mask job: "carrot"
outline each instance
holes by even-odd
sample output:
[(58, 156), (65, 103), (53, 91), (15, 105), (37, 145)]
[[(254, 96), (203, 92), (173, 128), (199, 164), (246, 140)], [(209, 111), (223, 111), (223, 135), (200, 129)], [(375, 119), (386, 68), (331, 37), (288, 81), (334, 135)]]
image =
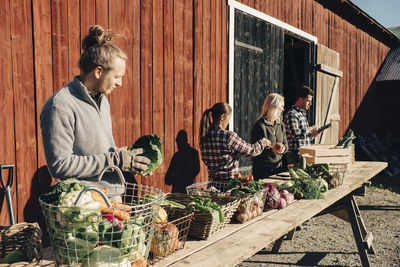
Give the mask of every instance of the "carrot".
[(125, 211), (129, 212), (131, 211), (131, 207), (128, 205), (122, 203), (111, 201), (112, 206), (116, 208), (125, 210)]
[(102, 212), (100, 213), (104, 214), (111, 215), (118, 219), (122, 221), (128, 221), (130, 220), (130, 216), (128, 212), (119, 209), (113, 208), (106, 208), (100, 211)]
[(131, 208), (127, 205), (120, 203), (112, 201), (111, 202), (112, 206), (113, 207), (109, 208), (102, 196), (97, 192), (92, 192), (92, 199), (100, 203), (100, 210), (102, 214), (105, 214), (112, 215), (121, 220), (124, 220), (129, 221), (130, 219), (129, 211), (131, 211)]

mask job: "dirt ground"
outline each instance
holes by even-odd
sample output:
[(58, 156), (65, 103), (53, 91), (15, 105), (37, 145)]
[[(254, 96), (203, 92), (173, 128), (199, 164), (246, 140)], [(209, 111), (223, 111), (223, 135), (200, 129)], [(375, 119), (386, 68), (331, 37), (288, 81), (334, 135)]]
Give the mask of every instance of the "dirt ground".
[[(300, 231), (296, 231), (293, 240), (284, 241), (278, 254), (274, 254), (270, 252), (272, 245), (259, 252), (237, 266), (238, 267), (273, 266), (362, 266), (350, 224), (332, 215), (324, 215), (310, 220), (305, 223)], [(375, 251), (375, 255), (369, 255), (369, 259), (372, 266), (400, 266), (400, 195), (386, 190), (375, 188), (369, 188), (365, 197), (356, 197), (356, 202), (358, 203), (360, 211), (368, 231), (372, 232), (374, 238), (373, 243)]]

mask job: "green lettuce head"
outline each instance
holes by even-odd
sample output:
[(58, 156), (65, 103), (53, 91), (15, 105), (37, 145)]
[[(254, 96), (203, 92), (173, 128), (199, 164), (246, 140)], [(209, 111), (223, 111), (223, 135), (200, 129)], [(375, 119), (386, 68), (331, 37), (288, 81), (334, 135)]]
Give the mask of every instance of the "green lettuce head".
[(129, 148), (130, 150), (138, 148), (142, 148), (144, 152), (140, 155), (146, 157), (150, 159), (151, 163), (149, 164), (147, 169), (142, 171), (138, 172), (139, 174), (144, 175), (150, 174), (156, 169), (159, 167), (163, 160), (162, 146), (160, 140), (160, 138), (155, 134), (151, 134), (153, 135), (145, 135), (141, 137), (130, 147)]

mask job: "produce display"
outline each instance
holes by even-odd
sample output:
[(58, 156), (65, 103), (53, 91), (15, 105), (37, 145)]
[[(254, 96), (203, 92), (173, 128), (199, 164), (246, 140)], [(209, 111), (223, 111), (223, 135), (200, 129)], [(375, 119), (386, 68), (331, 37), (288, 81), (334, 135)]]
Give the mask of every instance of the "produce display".
[(229, 193), (231, 197), (232, 196), (237, 197), (246, 196), (250, 194), (254, 194), (258, 192), (263, 189), (262, 182), (253, 180), (253, 175), (247, 176), (240, 173), (238, 173), (237, 176), (230, 180), (229, 184), (226, 189), (226, 193)]
[(291, 204), (294, 200), (294, 195), (287, 190), (283, 189), (279, 191), (277, 186), (273, 185), (275, 184), (266, 183), (264, 186), (266, 191), (266, 195), (267, 195), (265, 203), (264, 210), (265, 211), (273, 209), (282, 209)]
[(285, 189), (294, 194), (295, 198), (299, 199), (303, 198), (308, 199), (317, 199), (322, 198), (322, 193), (326, 192), (329, 189), (335, 188), (340, 185), (343, 180), (344, 172), (340, 172), (336, 170), (330, 170), (330, 166), (327, 164), (314, 164), (310, 165), (306, 163), (304, 156), (301, 156), (300, 162), (293, 167), (289, 169), (289, 173), (293, 181), (289, 181), (279, 186), (280, 189)]
[(39, 199), (42, 206), (49, 232), (54, 256), (57, 265), (104, 266), (130, 266), (134, 264), (138, 266), (147, 266), (146, 260), (150, 247), (152, 221), (152, 210), (137, 212), (132, 211), (131, 207), (121, 203), (111, 201), (112, 206), (108, 207), (104, 199), (98, 192), (86, 191), (81, 197), (79, 203), (75, 206), (75, 202), (82, 189), (88, 188), (86, 184), (76, 179), (72, 178), (55, 183), (48, 193), (41, 195)]
[(237, 209), (237, 210), (234, 216), (238, 222), (243, 223), (256, 217), (262, 214), (264, 206), (265, 196), (263, 191), (263, 187), (262, 182), (254, 180), (253, 175), (247, 176), (239, 173), (235, 178), (231, 179), (226, 189), (226, 194), (229, 194), (230, 196), (243, 198)]
[(258, 191), (258, 192), (250, 196), (249, 196), (240, 203), (234, 216), (238, 222), (243, 223), (252, 219), (262, 214), (264, 206), (265, 197), (264, 192), (260, 191)]
[(153, 171), (159, 167), (163, 160), (162, 145), (160, 139), (156, 134), (151, 134), (153, 135), (145, 135), (136, 140), (134, 144), (130, 147), (128, 149), (142, 148), (144, 152), (140, 155), (147, 157), (151, 160), (151, 162), (146, 170), (141, 170), (138, 174), (145, 175), (152, 174)]
[(349, 129), (345, 134), (338, 142), (336, 146), (338, 147), (349, 148), (353, 142), (353, 141), (356, 137), (353, 132), (352, 129)]
[[(147, 256), (150, 251), (152, 261), (166, 256), (182, 247), (181, 239), (184, 235), (183, 245), (189, 232), (193, 236), (205, 239), (225, 222), (225, 216), (233, 216), (238, 222), (243, 223), (261, 215), (263, 211), (274, 209), (282, 209), (290, 205), (295, 199), (317, 199), (323, 197), (322, 193), (339, 185), (337, 173), (330, 172), (329, 164), (307, 164), (305, 159), (302, 155), (300, 162), (288, 170), (292, 179), (282, 184), (264, 184), (260, 181), (255, 181), (252, 175), (248, 176), (239, 173), (235, 178), (224, 184), (223, 191), (206, 183), (193, 187), (191, 192), (199, 195), (185, 196), (190, 200), (181, 202), (168, 199), (160, 199), (159, 203), (145, 212), (139, 212), (131, 206), (103, 199), (108, 189), (89, 191), (85, 183), (73, 178), (57, 182), (48, 193), (41, 195), (39, 199), (43, 208), (50, 235), (54, 258), (58, 266), (64, 265), (95, 266), (147, 266)], [(195, 219), (195, 227), (189, 231), (190, 219), (186, 220), (185, 233), (181, 233), (181, 229), (176, 220), (170, 219), (167, 210), (171, 209), (189, 212)], [(229, 202), (228, 198), (236, 199), (235, 209), (228, 215), (212, 198), (225, 199)], [(156, 200), (157, 196), (145, 193), (134, 202), (141, 206)], [(134, 142), (154, 146), (158, 138), (155, 134)], [(159, 156), (161, 150), (157, 148), (158, 152), (149, 157), (154, 164), (147, 171), (151, 172), (160, 165)], [(77, 203), (78, 194), (80, 199)]]
[(186, 207), (187, 210), (192, 211), (196, 211), (205, 213), (209, 213), (212, 215), (213, 221), (217, 224), (221, 224), (224, 220), (224, 214), (222, 211), (220, 206), (214, 202), (212, 202), (210, 198), (206, 198), (191, 196), (194, 202), (190, 202)]

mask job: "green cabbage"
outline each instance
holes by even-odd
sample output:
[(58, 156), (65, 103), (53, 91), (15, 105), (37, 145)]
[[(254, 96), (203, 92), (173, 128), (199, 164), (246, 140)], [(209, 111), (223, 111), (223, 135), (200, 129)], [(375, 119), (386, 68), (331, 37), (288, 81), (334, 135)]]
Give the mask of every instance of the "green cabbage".
[(61, 201), (63, 198), (65, 194), (77, 191), (81, 192), (80, 191), (87, 187), (86, 183), (75, 178), (71, 178), (59, 181), (58, 181), (54, 184), (46, 194), (41, 194), (40, 199), (44, 202), (48, 204), (55, 205), (60, 205)]
[(150, 159), (151, 163), (149, 164), (147, 169), (145, 170), (140, 171), (139, 174), (144, 175), (150, 174), (156, 169), (159, 167), (163, 160), (162, 146), (160, 140), (160, 138), (155, 134), (151, 134), (153, 135), (145, 135), (141, 137), (130, 147), (128, 149), (133, 150), (131, 149), (142, 148), (144, 152), (140, 155), (146, 157)]

